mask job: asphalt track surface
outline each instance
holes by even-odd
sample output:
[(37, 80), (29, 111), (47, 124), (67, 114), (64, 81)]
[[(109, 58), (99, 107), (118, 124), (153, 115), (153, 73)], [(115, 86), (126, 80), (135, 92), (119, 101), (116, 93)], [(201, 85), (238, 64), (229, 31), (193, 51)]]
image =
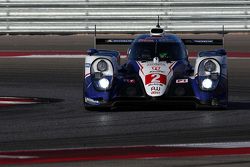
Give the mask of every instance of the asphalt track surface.
[[(62, 99), (62, 102), (46, 104), (0, 108), (0, 151), (16, 150), (64, 148), (93, 147), (137, 145), (151, 145), (166, 144), (189, 143), (250, 141), (250, 77), (250, 59), (229, 59), (229, 98), (230, 102), (228, 110), (204, 110), (200, 111), (188, 110), (148, 109), (134, 109), (110, 112), (91, 112), (84, 109), (82, 101), (83, 93), (83, 69), (84, 59), (59, 59), (47, 58), (42, 59), (36, 58), (0, 58), (0, 96), (18, 96)], [(41, 43), (32, 42), (17, 37), (5, 37), (1, 42), (6, 45), (1, 45), (1, 50), (43, 50), (47, 47), (48, 50), (79, 50), (81, 47), (81, 40), (74, 42), (74, 39), (79, 37), (58, 37), (65, 39), (65, 41), (57, 40), (61, 42), (51, 44), (50, 41)], [(248, 52), (248, 36), (237, 42), (235, 47), (228, 50)], [(90, 44), (83, 43), (83, 50), (87, 48)], [(15, 40), (11, 39), (17, 38), (21, 41)], [(233, 45), (229, 41), (227, 45)], [(236, 41), (240, 38), (238, 38), (232, 41)], [(242, 162), (250, 163), (244, 160)], [(64, 44), (68, 41), (68, 45)]]
[(182, 143), (210, 142), (231, 141), (246, 141), (250, 140), (249, 112), (250, 106), (250, 84), (249, 74), (250, 60), (229, 60), (229, 94), (230, 103), (229, 110), (223, 111), (159, 111), (145, 110), (137, 111), (132, 110), (120, 112), (93, 112), (85, 111), (82, 103), (83, 89), (82, 81), (84, 60), (80, 59), (1, 59), (0, 68), (1, 88), (0, 92), (1, 96), (17, 96), (32, 97), (53, 98), (65, 100), (63, 102), (30, 106), (20, 106), (4, 108), (0, 108), (0, 150), (35, 149), (48, 148), (104, 146), (127, 145), (138, 145), (159, 144)]

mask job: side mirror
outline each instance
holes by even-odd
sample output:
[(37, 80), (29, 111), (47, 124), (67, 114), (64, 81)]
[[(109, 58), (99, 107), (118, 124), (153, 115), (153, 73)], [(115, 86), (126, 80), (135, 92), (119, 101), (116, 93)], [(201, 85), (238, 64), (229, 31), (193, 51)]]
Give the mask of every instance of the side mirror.
[(87, 54), (91, 56), (92, 55), (98, 52), (98, 50), (96, 49), (88, 49), (87, 52)]

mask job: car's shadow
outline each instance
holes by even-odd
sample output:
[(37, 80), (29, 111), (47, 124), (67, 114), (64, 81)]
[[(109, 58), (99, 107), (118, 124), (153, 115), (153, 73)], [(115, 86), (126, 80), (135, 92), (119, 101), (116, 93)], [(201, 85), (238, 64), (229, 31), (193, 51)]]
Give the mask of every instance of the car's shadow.
[(203, 108), (197, 108), (194, 106), (184, 106), (180, 105), (176, 106), (147, 106), (149, 105), (141, 106), (128, 106), (118, 107), (112, 108), (111, 112), (122, 111), (122, 112), (131, 111), (222, 111), (241, 110), (249, 110), (250, 112), (250, 102), (229, 102), (229, 104), (227, 108), (211, 108), (207, 107)]
[(228, 109), (231, 110), (249, 110), (250, 112), (250, 102), (230, 102), (229, 105)]
[(169, 106), (167, 105), (163, 106), (165, 105), (159, 106), (155, 105), (153, 106), (145, 105), (143, 106), (125, 106), (112, 108), (111, 112), (114, 111), (125, 111), (123, 112), (128, 111), (191, 111), (196, 110), (196, 107), (194, 106)]

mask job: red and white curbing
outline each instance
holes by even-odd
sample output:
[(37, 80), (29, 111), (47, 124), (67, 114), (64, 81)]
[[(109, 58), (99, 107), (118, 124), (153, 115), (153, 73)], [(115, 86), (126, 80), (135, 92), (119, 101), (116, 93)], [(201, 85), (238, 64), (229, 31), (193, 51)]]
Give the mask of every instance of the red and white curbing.
[(13, 97), (0, 97), (0, 107), (5, 107), (10, 106), (21, 105), (36, 104), (41, 103), (35, 98), (29, 98)]
[(145, 159), (160, 158), (174, 158), (212, 156), (233, 155), (250, 155), (250, 142), (232, 142), (230, 143), (207, 143), (187, 144), (165, 145), (141, 146), (134, 146), (114, 147), (92, 148), (63, 149), (36, 150), (27, 151), (22, 151), (0, 152), (0, 165), (7, 164), (20, 164), (43, 163), (53, 163), (79, 161), (86, 161), (109, 160), (113, 160), (136, 159), (141, 158)]

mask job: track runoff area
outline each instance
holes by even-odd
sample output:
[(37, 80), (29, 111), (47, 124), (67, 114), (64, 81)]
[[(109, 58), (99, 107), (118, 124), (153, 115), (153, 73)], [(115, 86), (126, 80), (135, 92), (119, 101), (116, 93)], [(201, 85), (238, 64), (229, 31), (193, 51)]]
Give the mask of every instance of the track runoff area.
[[(222, 142), (220, 143), (201, 143), (166, 145), (142, 145), (132, 146), (110, 147), (90, 147), (72, 149), (68, 148), (33, 150), (2, 151), (0, 151), (0, 165), (15, 164), (49, 163), (53, 163), (79, 161), (115, 160), (134, 159), (147, 159), (170, 158), (197, 157), (215, 156), (250, 155), (250, 142)], [(62, 59), (66, 58), (73, 59), (81, 59), (87, 56), (85, 51), (66, 50), (62, 51), (47, 50), (47, 51), (35, 50), (37, 51), (0, 51), (0, 58), (13, 58), (17, 59), (28, 58), (58, 58)], [(23, 105), (32, 104), (49, 103), (51, 99), (41, 99), (25, 97), (0, 97), (0, 107), (10, 107), (13, 105)], [(250, 52), (246, 51), (234, 51), (230, 50), (228, 53), (228, 59), (250, 59)], [(198, 53), (197, 51), (191, 51), (189, 54), (190, 59), (194, 59)], [(126, 52), (122, 51), (121, 54), (121, 58), (126, 58)]]

